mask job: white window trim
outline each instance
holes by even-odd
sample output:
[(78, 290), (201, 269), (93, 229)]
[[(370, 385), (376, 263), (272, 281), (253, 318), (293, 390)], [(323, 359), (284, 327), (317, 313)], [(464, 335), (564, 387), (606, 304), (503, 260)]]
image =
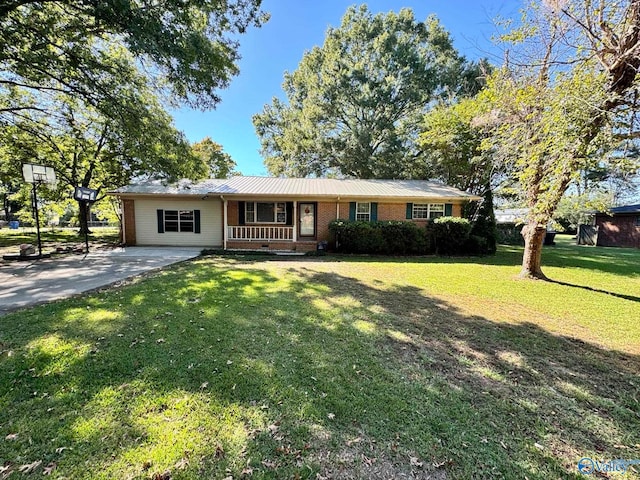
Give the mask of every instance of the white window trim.
[[(179, 209), (175, 210), (165, 209), (163, 211), (163, 227), (164, 233), (195, 233), (196, 228), (195, 219), (195, 210)], [(166, 213), (169, 212), (177, 212), (178, 231), (167, 230), (167, 224)], [(191, 212), (192, 220), (187, 220), (181, 221), (180, 212)], [(189, 230), (182, 230), (182, 223), (191, 223), (193, 229)], [(175, 220), (169, 220), (173, 222)]]
[[(366, 221), (370, 222), (371, 220), (371, 202), (356, 202), (355, 216), (355, 220), (358, 221)], [(368, 206), (367, 210), (369, 210), (366, 212), (359, 212), (359, 206), (361, 205), (366, 205)], [(358, 218), (359, 215), (366, 215), (367, 219)]]
[[(445, 216), (446, 208), (445, 203), (438, 203), (418, 204), (414, 203), (412, 209), (412, 219), (421, 220), (431, 220), (432, 207), (439, 207), (436, 213), (442, 213), (442, 216)], [(427, 206), (426, 217), (416, 217), (416, 207), (418, 206), (422, 207)]]
[[(256, 201), (254, 202), (245, 202), (245, 209), (244, 214), (245, 220), (245, 224), (269, 224), (286, 225), (287, 221), (287, 202), (260, 202)], [(265, 221), (258, 221), (257, 216), (257, 204), (274, 204), (274, 221), (269, 222)], [(281, 222), (277, 221), (278, 212), (277, 209), (278, 204), (284, 204), (284, 221)], [(249, 221), (247, 218), (247, 205), (253, 204), (254, 221)]]

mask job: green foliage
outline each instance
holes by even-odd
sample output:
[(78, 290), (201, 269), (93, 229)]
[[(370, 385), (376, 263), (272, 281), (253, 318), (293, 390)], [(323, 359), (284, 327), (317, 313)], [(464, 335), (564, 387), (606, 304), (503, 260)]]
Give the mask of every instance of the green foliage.
[(556, 229), (575, 234), (579, 224), (592, 224), (593, 219), (595, 212), (607, 211), (612, 206), (611, 201), (611, 197), (605, 193), (598, 195), (583, 194), (581, 195), (565, 195), (558, 205), (553, 217)]
[(496, 222), (493, 203), (493, 194), (489, 186), (487, 186), (480, 205), (472, 220), (472, 228), (470, 233), (470, 237), (477, 247), (477, 251), (473, 251), (474, 249), (470, 246), (470, 253), (481, 254), (494, 254), (496, 251)]
[(209, 136), (202, 140), (193, 144), (191, 147), (193, 155), (208, 167), (208, 178), (228, 178), (240, 174), (235, 169), (237, 165), (228, 153), (224, 152), (223, 147), (219, 144), (211, 140)]
[(287, 98), (286, 103), (276, 98), (253, 118), (267, 168), (274, 175), (297, 176), (340, 174), (360, 178), (406, 178), (412, 175), (414, 162), (420, 152), (415, 142), (419, 129), (420, 118), (430, 103), (439, 98), (447, 98), (477, 90), (478, 66), (468, 63), (456, 51), (448, 34), (433, 16), (423, 23), (416, 20), (410, 9), (374, 15), (363, 5), (348, 9), (339, 28), (329, 28), (323, 45), (307, 52), (294, 72), (285, 74), (283, 88)]
[(361, 221), (334, 220), (330, 223), (329, 229), (336, 241), (338, 251), (348, 253), (385, 254), (391, 255), (426, 254), (429, 246), (425, 230), (419, 227), (414, 222), (390, 221), (367, 222)]
[[(3, 3), (0, 7), (0, 57), (3, 63), (0, 72), (0, 97), (16, 99), (14, 89), (18, 86), (31, 93), (64, 92), (98, 109), (101, 113), (113, 118), (128, 111), (129, 104), (119, 93), (119, 85), (128, 66), (119, 63), (110, 53), (113, 48), (124, 48), (143, 66), (158, 90), (171, 95), (173, 101), (183, 101), (200, 108), (212, 107), (219, 101), (218, 90), (228, 85), (230, 78), (239, 71), (236, 63), (239, 58), (236, 36), (242, 33), (251, 25), (259, 26), (267, 18), (260, 10), (260, 0), (202, 1), (161, 0), (153, 2), (124, 2), (116, 0), (66, 2), (59, 0), (29, 0)], [(0, 105), (0, 113), (5, 108), (23, 108), (20, 101)], [(42, 97), (37, 108), (49, 108)]]
[[(463, 255), (468, 253), (466, 247), (475, 248), (467, 243), (471, 232), (472, 226), (470, 221), (466, 218), (443, 216), (436, 219), (428, 224), (428, 230), (433, 242), (435, 253), (439, 255)], [(481, 248), (478, 244), (477, 249)]]
[(440, 179), (445, 183), (467, 191), (482, 192), (493, 176), (497, 173), (490, 151), (482, 148), (482, 141), (486, 138), (487, 132), (474, 124), (476, 117), (484, 111), (484, 104), (480, 98), (463, 98), (456, 103), (439, 105), (424, 115), (422, 129), (418, 142), (425, 156), (413, 164), (414, 176)]
[[(89, 107), (80, 104), (72, 98), (61, 94), (52, 99), (52, 106), (58, 113), (54, 116), (36, 109), (24, 111), (18, 123), (0, 129), (0, 137), (6, 140), (2, 163), (7, 172), (19, 172), (21, 163), (44, 163), (54, 168), (59, 183), (49, 194), (47, 188), (42, 189), (43, 199), (64, 200), (72, 197), (74, 186), (90, 187), (98, 191), (98, 201), (109, 190), (129, 183), (133, 177), (149, 176), (165, 178), (170, 180), (183, 177), (200, 178), (206, 174), (207, 165), (192, 154), (188, 143), (181, 132), (176, 130), (170, 117), (161, 107), (145, 86), (144, 79), (139, 77), (138, 89), (130, 92), (135, 101), (132, 108), (136, 113), (136, 119), (124, 118), (114, 120)], [(86, 215), (82, 207), (79, 212), (79, 224), (85, 229)]]
[(484, 106), (474, 123), (487, 132), (481, 146), (491, 154), (512, 182), (512, 191), (518, 193), (523, 204), (529, 208), (529, 218), (523, 232), (525, 238), (522, 277), (545, 278), (541, 270), (541, 256), (542, 234), (569, 186), (579, 179), (580, 173), (608, 157), (621, 146), (621, 141), (636, 138), (638, 133), (637, 96), (640, 85), (637, 73), (640, 66), (640, 3), (619, 1), (605, 3), (568, 0), (544, 5), (532, 1), (525, 10), (519, 28), (502, 38), (509, 43), (510, 61), (489, 77), (485, 90), (479, 94), (479, 105)]
[[(564, 240), (549, 252), (549, 269), (561, 282), (512, 282), (522, 248), (501, 248), (493, 258), (340, 258), (330, 262), (293, 258), (275, 262), (255, 257), (213, 257), (180, 264), (126, 284), (0, 316), (0, 389), (3, 473), (11, 480), (44, 478), (47, 466), (52, 477), (85, 480), (174, 478), (182, 480), (216, 479), (371, 478), (434, 478), (577, 479), (576, 462), (580, 455), (609, 459), (634, 457), (640, 423), (637, 413), (640, 336), (636, 301), (624, 297), (639, 290), (638, 249), (581, 248)], [(637, 471), (619, 477), (637, 480)]]
[(521, 234), (524, 224), (505, 223), (503, 224), (498, 224), (496, 227), (496, 240), (498, 244), (509, 245), (524, 245), (524, 240), (522, 234)]

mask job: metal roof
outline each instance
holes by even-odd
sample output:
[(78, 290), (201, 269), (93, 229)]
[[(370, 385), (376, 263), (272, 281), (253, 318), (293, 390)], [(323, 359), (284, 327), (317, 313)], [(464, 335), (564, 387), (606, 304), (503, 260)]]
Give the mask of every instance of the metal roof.
[(632, 214), (635, 213), (640, 213), (640, 204), (636, 204), (634, 205), (629, 205), (611, 208), (610, 212), (614, 214), (621, 214), (628, 213)]
[(311, 197), (374, 198), (378, 197), (415, 199), (424, 198), (456, 198), (470, 200), (479, 200), (479, 197), (438, 182), (422, 180), (376, 180), (309, 178), (289, 178), (237, 176), (227, 179), (210, 179), (198, 182), (183, 180), (171, 185), (164, 185), (158, 181), (134, 184), (119, 188), (109, 193), (117, 195), (207, 195), (281, 197), (293, 197), (302, 196)]

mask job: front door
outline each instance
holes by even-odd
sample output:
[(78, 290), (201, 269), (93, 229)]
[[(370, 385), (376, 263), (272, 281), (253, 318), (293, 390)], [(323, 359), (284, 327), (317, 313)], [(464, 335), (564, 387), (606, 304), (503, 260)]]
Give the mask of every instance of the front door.
[(315, 237), (316, 233), (315, 220), (315, 215), (316, 203), (298, 203), (298, 209), (299, 237)]

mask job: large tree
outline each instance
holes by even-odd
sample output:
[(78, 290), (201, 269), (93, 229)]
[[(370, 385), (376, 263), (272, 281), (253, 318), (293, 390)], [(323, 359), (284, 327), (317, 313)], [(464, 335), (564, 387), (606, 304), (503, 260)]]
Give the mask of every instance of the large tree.
[[(75, 186), (82, 186), (98, 190), (98, 202), (107, 191), (144, 176), (171, 180), (184, 177), (199, 178), (206, 176), (208, 169), (207, 165), (192, 153), (190, 146), (182, 134), (173, 127), (171, 118), (154, 100), (152, 96), (138, 102), (146, 107), (137, 109), (138, 117), (135, 123), (115, 121), (65, 95), (58, 95), (53, 106), (57, 113), (53, 116), (34, 110), (23, 112), (19, 123), (3, 129), (5, 144), (0, 161), (9, 173), (19, 172), (21, 163), (37, 163), (52, 166), (56, 172), (58, 185), (49, 197), (55, 199), (70, 199)], [(81, 234), (87, 231), (88, 211), (84, 202), (79, 202), (79, 222)]]
[(208, 171), (206, 175), (210, 178), (228, 178), (235, 175), (241, 175), (236, 169), (237, 164), (228, 153), (226, 153), (221, 145), (215, 142), (209, 137), (205, 137), (204, 139), (192, 145), (192, 152), (195, 157), (199, 158), (201, 162), (205, 165)]
[[(127, 103), (122, 101), (118, 83), (127, 80), (128, 65), (120, 63), (109, 51), (115, 46), (123, 47), (136, 59), (146, 75), (153, 78), (155, 86), (173, 100), (202, 108), (214, 106), (219, 100), (217, 90), (227, 86), (231, 77), (237, 73), (238, 48), (237, 35), (251, 25), (259, 25), (267, 18), (260, 10), (261, 0), (234, 0), (224, 2), (216, 0), (100, 0), (81, 0), (72, 2), (61, 0), (7, 0), (0, 5), (0, 121), (10, 120), (12, 113), (34, 108), (47, 109), (49, 93), (65, 93), (90, 105), (108, 116), (127, 114)], [(38, 104), (20, 102), (21, 95), (15, 93), (16, 87), (39, 96)]]
[(533, 5), (526, 10), (521, 27), (505, 38), (513, 43), (507, 64), (490, 78), (488, 88), (480, 95), (483, 105), (490, 105), (475, 124), (490, 131), (485, 145), (516, 181), (522, 199), (529, 208), (530, 213), (522, 233), (525, 243), (521, 277), (546, 279), (541, 268), (542, 245), (547, 226), (567, 189), (595, 159), (602, 162), (618, 154), (620, 141), (637, 139), (640, 135), (637, 122), (640, 57), (640, 0), (557, 0)]
[(299, 176), (336, 174), (361, 178), (405, 178), (412, 175), (411, 164), (421, 153), (415, 144), (421, 117), (432, 102), (477, 89), (478, 66), (467, 63), (454, 49), (449, 35), (433, 16), (425, 22), (418, 22), (410, 9), (374, 15), (364, 6), (348, 8), (339, 28), (329, 28), (323, 45), (306, 52), (296, 71), (285, 74), (283, 88), (287, 98), (286, 103), (277, 98), (253, 119), (261, 144), (266, 166), (271, 173), (277, 175)]

